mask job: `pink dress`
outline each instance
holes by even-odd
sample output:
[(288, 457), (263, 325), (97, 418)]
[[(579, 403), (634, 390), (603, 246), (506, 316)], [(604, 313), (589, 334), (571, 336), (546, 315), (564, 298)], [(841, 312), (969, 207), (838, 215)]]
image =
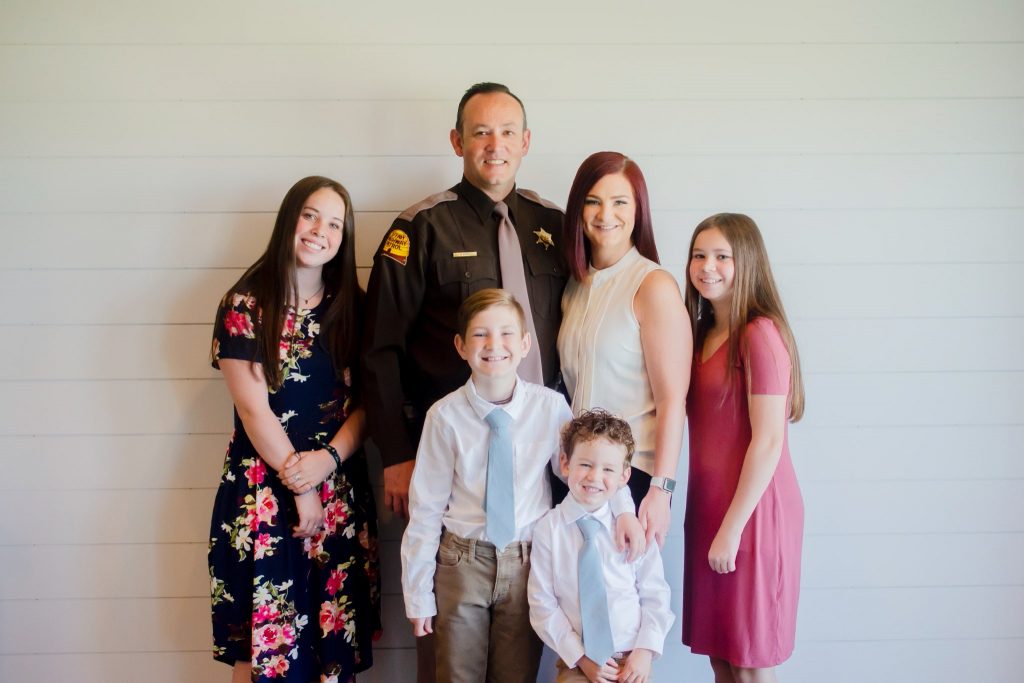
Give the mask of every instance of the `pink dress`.
[(778, 330), (768, 318), (757, 318), (746, 326), (747, 358), (727, 380), (727, 341), (704, 363), (696, 354), (687, 401), (690, 462), (684, 527), (685, 535), (682, 640), (695, 653), (723, 659), (737, 666), (761, 668), (774, 666), (788, 659), (794, 647), (803, 527), (803, 503), (788, 449), (788, 429), (775, 473), (743, 531), (737, 556), (736, 571), (722, 576), (712, 571), (706, 557), (735, 492), (751, 434), (746, 393), (748, 378), (753, 395), (789, 395), (790, 358)]

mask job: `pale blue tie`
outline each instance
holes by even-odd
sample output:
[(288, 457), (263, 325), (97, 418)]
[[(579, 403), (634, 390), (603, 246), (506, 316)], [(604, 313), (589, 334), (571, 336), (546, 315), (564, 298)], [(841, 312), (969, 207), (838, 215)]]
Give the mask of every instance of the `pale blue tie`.
[(490, 427), (487, 468), (487, 484), (485, 497), (486, 531), (487, 537), (499, 551), (505, 548), (514, 538), (516, 529), (515, 516), (513, 461), (513, 447), (511, 429), (512, 419), (503, 409), (497, 408), (485, 417)]
[(584, 517), (576, 520), (585, 540), (579, 554), (578, 569), (579, 596), (583, 633), (584, 652), (587, 657), (602, 666), (614, 654), (614, 643), (611, 631), (605, 585), (597, 542), (597, 538), (602, 526), (600, 522), (592, 517)]

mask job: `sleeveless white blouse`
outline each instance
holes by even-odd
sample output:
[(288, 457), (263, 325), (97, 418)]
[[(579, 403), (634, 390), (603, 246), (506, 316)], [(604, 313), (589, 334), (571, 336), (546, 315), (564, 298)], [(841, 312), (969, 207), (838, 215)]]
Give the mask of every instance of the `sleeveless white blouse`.
[(561, 302), (563, 316), (557, 342), (563, 378), (571, 399), (572, 413), (577, 416), (586, 409), (603, 408), (625, 419), (630, 425), (636, 445), (633, 466), (647, 473), (653, 471), (655, 439), (655, 406), (642, 351), (639, 326), (633, 307), (634, 298), (645, 276), (662, 267), (642, 256), (634, 246), (619, 262), (605, 269), (588, 268), (588, 279), (582, 283), (570, 278)]

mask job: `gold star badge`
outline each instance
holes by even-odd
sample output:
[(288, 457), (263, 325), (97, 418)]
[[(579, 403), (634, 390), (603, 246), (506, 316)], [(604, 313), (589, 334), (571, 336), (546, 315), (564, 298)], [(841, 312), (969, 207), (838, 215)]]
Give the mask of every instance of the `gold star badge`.
[(554, 245), (552, 234), (547, 232), (543, 228), (539, 228), (532, 233), (537, 236), (537, 240), (536, 244), (543, 244), (546, 250)]

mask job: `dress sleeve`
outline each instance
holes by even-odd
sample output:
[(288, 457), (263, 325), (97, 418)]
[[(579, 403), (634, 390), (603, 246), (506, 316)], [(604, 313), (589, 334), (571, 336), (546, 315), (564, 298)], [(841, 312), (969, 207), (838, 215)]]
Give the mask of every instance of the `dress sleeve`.
[(744, 342), (744, 355), (745, 371), (748, 381), (749, 393), (753, 395), (789, 395), (791, 363), (787, 349), (776, 326), (770, 319), (762, 317), (754, 320), (747, 325)]
[(260, 313), (254, 297), (249, 294), (231, 293), (225, 299), (219, 308), (215, 319), (211, 355), (212, 366), (218, 370), (220, 359), (234, 359), (261, 362), (261, 356), (256, 337), (256, 329), (259, 323)]

